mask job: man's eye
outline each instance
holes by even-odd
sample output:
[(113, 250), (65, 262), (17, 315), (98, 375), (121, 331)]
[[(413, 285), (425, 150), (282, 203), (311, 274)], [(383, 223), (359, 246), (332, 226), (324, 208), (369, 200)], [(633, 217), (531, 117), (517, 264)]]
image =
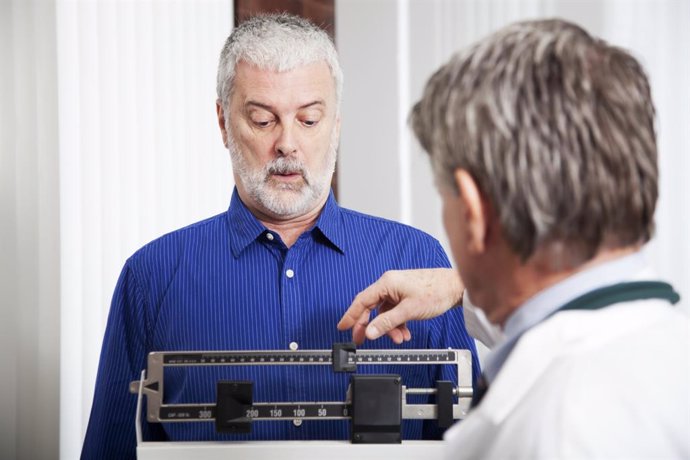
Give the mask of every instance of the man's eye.
[(310, 127), (312, 127), (317, 125), (318, 123), (318, 121), (314, 120), (305, 120), (302, 122), (305, 126)]
[(253, 123), (257, 126), (261, 128), (264, 128), (270, 126), (272, 122), (272, 120), (255, 120)]

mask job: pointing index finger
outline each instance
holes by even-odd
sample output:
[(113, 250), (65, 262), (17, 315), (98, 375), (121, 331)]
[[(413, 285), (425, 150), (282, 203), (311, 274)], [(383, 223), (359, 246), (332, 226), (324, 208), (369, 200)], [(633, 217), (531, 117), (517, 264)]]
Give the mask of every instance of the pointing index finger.
[(379, 281), (377, 281), (361, 292), (355, 297), (352, 303), (343, 315), (337, 326), (338, 330), (345, 330), (350, 329), (358, 323), (365, 323), (360, 319), (365, 315), (368, 321), (368, 313), (375, 309), (385, 296), (385, 290), (381, 285)]

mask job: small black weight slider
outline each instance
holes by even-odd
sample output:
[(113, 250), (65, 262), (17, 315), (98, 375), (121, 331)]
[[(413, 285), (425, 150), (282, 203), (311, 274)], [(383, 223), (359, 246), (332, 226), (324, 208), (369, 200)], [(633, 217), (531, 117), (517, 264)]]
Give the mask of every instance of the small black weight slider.
[[(351, 342), (347, 343), (334, 343), (332, 349), (332, 366), (334, 372), (355, 372), (357, 367), (355, 359), (356, 353), (356, 345)], [(352, 361), (350, 363), (350, 357), (352, 357)]]
[(217, 386), (217, 395), (215, 417), (216, 431), (219, 433), (251, 433), (251, 419), (246, 417), (248, 409), (251, 409), (253, 401), (253, 383), (250, 381), (218, 381)]
[(400, 376), (396, 375), (351, 375), (352, 402), (351, 443), (401, 443), (402, 395), (402, 385)]
[(453, 414), (453, 382), (440, 380), (436, 382), (436, 391), (437, 423), (440, 428), (445, 428), (449, 427), (454, 423)]

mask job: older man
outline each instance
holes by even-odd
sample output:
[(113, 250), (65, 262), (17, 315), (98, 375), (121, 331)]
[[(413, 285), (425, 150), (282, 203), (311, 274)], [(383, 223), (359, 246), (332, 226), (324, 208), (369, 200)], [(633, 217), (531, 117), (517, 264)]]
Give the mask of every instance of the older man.
[[(450, 270), (390, 272), (358, 296), (338, 326), (342, 329), (353, 327), (356, 340), (373, 339), (387, 332), (397, 342), (411, 335), (404, 321), (438, 316), (461, 298), (463, 281), (472, 302), (505, 334), (485, 362), (484, 379), (489, 386), (483, 399), (479, 390), (470, 416), (447, 432), (449, 457), (484, 458), (689, 458), (690, 446), (690, 321), (673, 306), (680, 296), (645, 265), (640, 249), (652, 235), (658, 180), (654, 112), (648, 81), (640, 64), (626, 52), (593, 37), (575, 25), (557, 20), (514, 23), (454, 57), (432, 76), (410, 118), (416, 135), (430, 156), (443, 202), (443, 221), (462, 280)], [(383, 301), (386, 311), (369, 323), (369, 312)]]
[[(84, 458), (132, 458), (135, 451), (134, 416), (136, 398), (128, 392), (128, 382), (138, 379), (150, 351), (201, 350), (276, 350), (329, 349), (334, 342), (348, 341), (349, 335), (332, 327), (357, 293), (389, 269), (451, 266), (437, 241), (410, 227), (340, 208), (330, 192), (340, 125), (339, 110), (343, 77), (333, 45), (324, 32), (303, 19), (281, 15), (254, 18), (235, 28), (220, 54), (217, 113), (222, 137), (231, 154), (236, 187), (228, 211), (159, 238), (140, 249), (125, 264), (114, 295), (103, 346), (93, 406), (83, 451)], [(260, 366), (240, 368), (177, 368), (165, 376), (166, 403), (214, 402), (216, 382), (222, 378), (254, 381), (254, 401), (342, 401), (349, 378), (317, 366)], [(345, 421), (289, 422), (255, 422), (250, 435), (217, 436), (212, 423), (143, 424), (145, 438), (155, 440), (257, 439), (346, 439), (349, 430)], [(460, 314), (415, 326), (409, 348), (465, 348), (474, 351), (473, 340), (465, 333)], [(451, 370), (444, 366), (417, 373), (409, 366), (366, 368), (367, 371), (400, 373), (406, 386), (433, 387), (435, 378), (451, 379)], [(408, 439), (441, 437), (434, 423), (405, 422), (402, 436)], [(375, 345), (380, 348), (391, 346), (390, 342)]]

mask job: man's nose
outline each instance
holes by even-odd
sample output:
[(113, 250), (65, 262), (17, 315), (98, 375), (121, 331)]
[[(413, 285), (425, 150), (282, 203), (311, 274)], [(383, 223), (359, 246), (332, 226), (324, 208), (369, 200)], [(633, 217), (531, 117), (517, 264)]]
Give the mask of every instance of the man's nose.
[(282, 125), (280, 134), (276, 142), (275, 147), (276, 152), (278, 155), (285, 156), (290, 155), (296, 153), (297, 149), (297, 144), (295, 136), (295, 128), (288, 124), (286, 125)]

